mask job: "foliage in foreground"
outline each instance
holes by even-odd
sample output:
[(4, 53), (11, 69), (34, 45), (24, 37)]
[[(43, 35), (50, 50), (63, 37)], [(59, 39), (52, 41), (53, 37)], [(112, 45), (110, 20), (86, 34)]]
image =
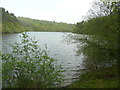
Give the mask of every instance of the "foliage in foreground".
[(3, 53), (2, 56), (2, 63), (3, 61), (2, 70), (3, 68), (2, 72), (3, 84), (3, 88), (41, 88), (56, 87), (60, 85), (62, 80), (63, 80), (63, 75), (61, 73), (63, 72), (62, 69), (61, 65), (55, 65), (56, 60), (50, 57), (49, 56), (47, 50), (43, 50), (38, 47), (37, 43), (38, 42), (32, 39), (29, 39), (27, 34), (25, 33), (23, 33), (21, 43), (16, 43), (14, 44), (16, 45), (12, 46), (13, 50), (11, 53)]

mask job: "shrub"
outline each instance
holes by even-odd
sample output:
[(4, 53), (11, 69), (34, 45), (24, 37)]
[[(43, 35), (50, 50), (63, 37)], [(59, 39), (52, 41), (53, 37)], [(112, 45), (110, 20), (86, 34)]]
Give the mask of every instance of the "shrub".
[(8, 53), (3, 53), (2, 56), (2, 72), (3, 84), (3, 88), (41, 88), (56, 87), (60, 85), (62, 80), (63, 80), (63, 76), (61, 73), (63, 72), (62, 67), (61, 65), (55, 65), (56, 60), (48, 55), (47, 46), (45, 50), (40, 49), (38, 45), (37, 46), (37, 41), (36, 41), (31, 38), (30, 40), (26, 33), (22, 33), (21, 39), (21, 43), (15, 43), (14, 47), (13, 45), (12, 48), (12, 52)]

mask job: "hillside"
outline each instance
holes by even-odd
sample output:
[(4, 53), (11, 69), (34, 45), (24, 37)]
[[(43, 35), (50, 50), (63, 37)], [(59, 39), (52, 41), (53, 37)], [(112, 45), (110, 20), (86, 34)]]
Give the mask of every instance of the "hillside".
[(73, 30), (74, 26), (74, 24), (69, 24), (60, 22), (60, 23), (54, 21), (50, 21), (40, 20), (28, 18), (22, 17), (16, 17), (13, 13), (9, 13), (8, 11), (3, 8), (2, 9), (2, 16), (3, 24), (3, 28), (2, 32), (5, 33), (14, 33), (18, 32), (31, 31), (41, 31), (56, 32), (71, 32)]
[[(119, 23), (120, 20), (119, 15), (120, 13), (118, 8), (120, 8), (120, 6), (118, 6), (116, 5), (118, 4), (120, 5), (120, 2), (111, 3), (111, 4), (108, 2), (105, 3), (99, 1), (93, 5), (96, 5), (104, 9), (102, 9), (100, 10), (105, 12), (100, 12), (96, 13), (96, 12), (95, 8), (92, 12), (92, 14), (96, 17), (92, 18), (89, 18), (88, 20), (80, 22), (77, 23), (74, 32), (78, 34), (78, 35), (71, 37), (78, 43), (78, 45), (84, 44), (82, 47), (78, 46), (77, 53), (79, 56), (81, 53), (83, 54), (85, 58), (83, 58), (83, 64), (85, 69), (85, 73), (81, 75), (80, 74), (79, 80), (72, 83), (69, 87), (72, 88), (119, 88), (120, 84), (118, 75), (119, 76), (120, 76), (118, 72), (119, 72), (120, 69), (119, 68), (120, 65), (118, 64), (119, 60), (119, 52), (118, 54), (119, 45), (120, 45), (118, 32), (120, 32)], [(87, 35), (83, 37), (79, 36), (79, 34)], [(106, 10), (104, 10), (105, 7), (112, 7), (110, 8), (106, 8)], [(110, 11), (109, 13), (105, 11)], [(96, 14), (98, 15), (97, 17)], [(104, 13), (104, 17), (103, 15)], [(100, 3), (102, 4), (99, 4)]]
[(12, 13), (10, 13), (3, 8), (2, 9), (2, 22), (3, 28), (2, 32), (5, 33), (11, 33), (20, 32), (24, 31), (24, 28), (23, 27), (18, 20), (16, 16)]
[(17, 18), (20, 22), (25, 28), (26, 30), (31, 31), (33, 30), (38, 31), (50, 31), (51, 33), (51, 31), (66, 32), (72, 31), (72, 30), (74, 26), (75, 25), (71, 24), (61, 23), (63, 22), (59, 23), (58, 23), (54, 21), (50, 21), (40, 20), (32, 19), (23, 17), (19, 17)]

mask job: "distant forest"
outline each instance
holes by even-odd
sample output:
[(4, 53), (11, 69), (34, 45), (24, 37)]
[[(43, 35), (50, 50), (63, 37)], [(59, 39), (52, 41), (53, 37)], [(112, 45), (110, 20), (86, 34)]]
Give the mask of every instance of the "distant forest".
[(53, 21), (40, 20), (27, 18), (25, 17), (16, 17), (13, 13), (9, 13), (8, 11), (3, 8), (2, 9), (2, 20), (3, 24), (2, 22), (3, 28), (2, 33), (15, 33), (29, 31), (41, 31), (56, 32), (70, 32), (74, 29), (75, 25), (73, 24), (69, 24), (61, 22), (60, 23)]

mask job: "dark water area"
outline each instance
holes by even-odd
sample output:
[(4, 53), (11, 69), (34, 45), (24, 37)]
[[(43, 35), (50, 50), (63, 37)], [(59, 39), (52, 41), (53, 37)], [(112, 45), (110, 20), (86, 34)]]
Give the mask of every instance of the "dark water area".
[[(45, 44), (47, 44), (47, 48), (49, 52), (50, 51), (49, 55), (54, 58), (58, 60), (56, 63), (58, 64), (62, 64), (63, 69), (66, 70), (63, 74), (65, 75), (65, 81), (63, 82), (63, 86), (67, 86), (68, 85), (73, 81), (77, 80), (78, 76), (79, 78), (79, 71), (78, 73), (79, 69), (83, 68), (82, 64), (82, 60), (84, 56), (82, 54), (78, 56), (74, 54), (76, 54), (76, 44), (74, 43), (70, 44), (66, 43), (68, 42), (66, 41), (64, 36), (69, 33), (67, 32), (27, 32), (27, 34), (28, 34), (30, 38), (36, 38), (34, 39), (38, 41), (38, 43), (39, 47), (43, 49), (45, 48)], [(10, 46), (6, 44), (6, 42), (14, 45), (15, 42), (19, 42), (18, 43), (22, 40), (20, 39), (21, 33), (16, 33), (14, 34), (2, 34), (2, 36), (0, 36), (2, 39), (2, 52), (10, 52), (11, 50)]]

